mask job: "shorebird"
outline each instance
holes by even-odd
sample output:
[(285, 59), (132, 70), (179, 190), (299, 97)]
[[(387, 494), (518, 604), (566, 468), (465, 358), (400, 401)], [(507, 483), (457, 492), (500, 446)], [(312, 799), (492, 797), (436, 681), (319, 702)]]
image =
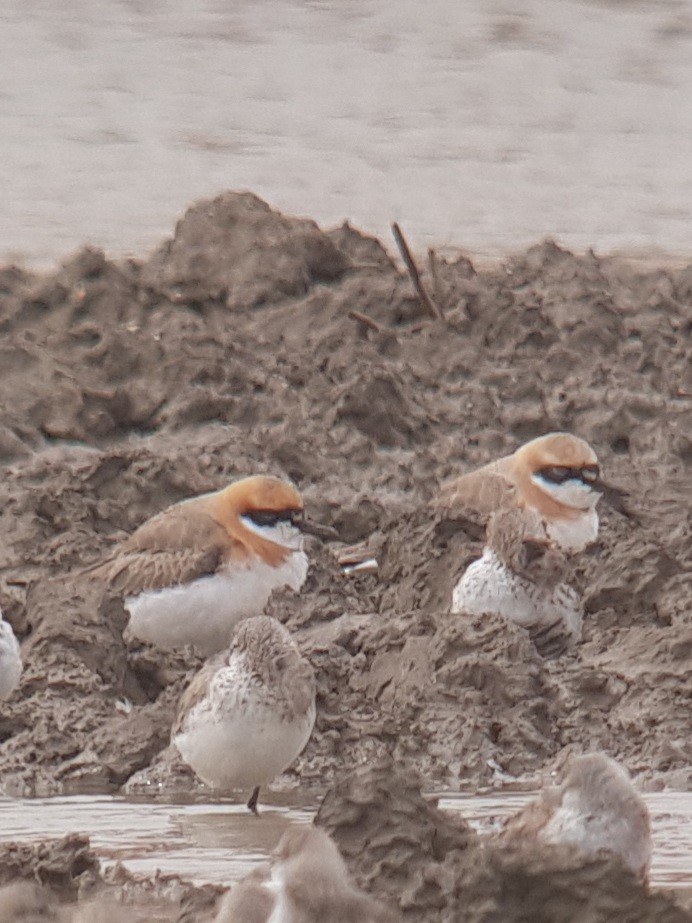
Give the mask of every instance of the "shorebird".
[(253, 476), (238, 481), (222, 490), (175, 503), (140, 526), (109, 559), (85, 571), (105, 579), (113, 591), (123, 596), (130, 615), (129, 630), (135, 636), (165, 649), (192, 644), (205, 655), (227, 648), (234, 625), (244, 617), (261, 614), (273, 589), (286, 586), (299, 591), (307, 576), (308, 560), (302, 546), (306, 533), (324, 539), (338, 538), (334, 530), (311, 522), (304, 514), (302, 497), (292, 485), (274, 477)]
[(181, 699), (171, 738), (183, 759), (206, 784), (221, 790), (253, 788), (247, 807), (256, 814), (260, 786), (265, 785), (290, 766), (307, 744), (315, 721), (315, 680), (312, 667), (300, 653), (288, 630), (276, 620), (267, 615), (243, 620), (237, 628), (228, 651), (209, 660), (194, 678)]
[(221, 904), (215, 923), (328, 923), (393, 923), (397, 918), (392, 912), (358, 889), (351, 883), (346, 865), (335, 844), (326, 832), (313, 826), (303, 827), (294, 826), (285, 832), (275, 852), (271, 869), (259, 874), (255, 872), (233, 887)]
[(4, 620), (0, 611), (0, 701), (8, 699), (18, 684), (22, 673), (22, 663), (19, 644), (9, 623)]
[(642, 879), (646, 878), (652, 854), (651, 826), (648, 810), (642, 798), (632, 784), (629, 774), (619, 763), (602, 753), (595, 752), (571, 758), (563, 768), (560, 785), (545, 787), (537, 799), (508, 821), (501, 838), (507, 840), (538, 841), (548, 846), (562, 844), (571, 845), (590, 858), (603, 849), (617, 854), (626, 866)]
[[(581, 551), (598, 536), (599, 521), (596, 506), (604, 493), (616, 507), (623, 509), (620, 499), (624, 492), (605, 483), (601, 478), (596, 454), (587, 442), (569, 433), (551, 433), (526, 443), (515, 452), (456, 479), (442, 487), (433, 501), (433, 507), (449, 518), (480, 520), (487, 526), (486, 545), (481, 558), (471, 564), (460, 578), (453, 591), (452, 611), (477, 615), (493, 611), (526, 627), (561, 625), (571, 638), (579, 637), (582, 617), (580, 600), (576, 591), (555, 577), (560, 556)], [(550, 553), (549, 579), (537, 579), (535, 561), (543, 558)]]
[(601, 481), (597, 455), (588, 443), (572, 434), (556, 432), (533, 439), (514, 452), (453, 480), (442, 487), (433, 501), (435, 508), (450, 513), (471, 513), (487, 520), (492, 513), (505, 509), (522, 509), (531, 538), (538, 541), (548, 540), (564, 551), (573, 552), (582, 550), (597, 538), (599, 523), (596, 506), (605, 491), (620, 492)]

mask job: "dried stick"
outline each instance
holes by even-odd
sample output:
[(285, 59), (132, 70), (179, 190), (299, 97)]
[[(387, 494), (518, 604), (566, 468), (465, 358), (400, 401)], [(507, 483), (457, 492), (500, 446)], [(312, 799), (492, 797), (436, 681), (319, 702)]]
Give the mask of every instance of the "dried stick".
[(419, 299), (422, 306), (429, 315), (434, 318), (440, 320), (444, 319), (442, 312), (432, 299), (424, 287), (417, 267), (398, 223), (394, 222), (391, 226), (392, 232), (400, 253), (410, 276)]
[(356, 310), (351, 310), (348, 314), (349, 317), (366, 326), (376, 332), (380, 333), (383, 329), (381, 325), (373, 319), (361, 312)]
[(430, 273), (433, 285), (433, 293), (432, 297), (436, 304), (439, 302), (442, 290), (440, 281), (438, 261), (436, 251), (432, 248), (428, 248), (428, 260)]

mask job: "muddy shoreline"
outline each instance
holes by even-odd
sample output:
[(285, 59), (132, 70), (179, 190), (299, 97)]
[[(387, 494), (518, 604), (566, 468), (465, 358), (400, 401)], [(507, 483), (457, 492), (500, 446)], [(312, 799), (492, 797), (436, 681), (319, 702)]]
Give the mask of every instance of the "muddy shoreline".
[[(192, 207), (151, 259), (114, 262), (88, 247), (50, 273), (36, 274), (11, 266), (0, 270), (0, 443), (1, 483), (0, 607), (22, 641), (25, 672), (19, 691), (0, 709), (0, 780), (15, 795), (87, 790), (166, 794), (196, 785), (167, 749), (172, 712), (197, 658), (190, 652), (166, 656), (121, 639), (126, 616), (120, 603), (79, 573), (126, 533), (169, 503), (259, 470), (290, 477), (302, 491), (309, 510), (353, 543), (367, 538), (380, 548), (380, 572), (344, 578), (329, 549), (312, 549), (312, 572), (302, 594), (275, 593), (268, 610), (289, 626), (318, 673), (318, 720), (310, 744), (285, 781), (325, 790), (343, 770), (385, 756), (415, 767), (429, 787), (477, 790), (507, 783), (530, 786), (563, 751), (601, 748), (624, 763), (643, 786), (689, 790), (692, 782), (689, 658), (692, 650), (690, 488), (692, 453), (692, 265), (674, 269), (569, 253), (547, 240), (494, 267), (478, 270), (465, 258), (438, 262), (435, 292), (446, 322), (424, 318), (408, 277), (380, 242), (347, 226), (324, 232), (312, 222), (281, 215), (250, 194), (228, 194)], [(592, 443), (608, 476), (630, 492), (636, 523), (604, 508), (600, 541), (575, 563), (572, 581), (584, 591), (587, 613), (582, 644), (560, 659), (544, 659), (523, 630), (495, 619), (455, 620), (445, 608), (455, 577), (480, 549), (473, 537), (441, 531), (425, 505), (436, 483), (508, 451), (535, 435), (558, 428), (573, 431)], [(370, 326), (349, 315), (354, 309), (373, 320)]]

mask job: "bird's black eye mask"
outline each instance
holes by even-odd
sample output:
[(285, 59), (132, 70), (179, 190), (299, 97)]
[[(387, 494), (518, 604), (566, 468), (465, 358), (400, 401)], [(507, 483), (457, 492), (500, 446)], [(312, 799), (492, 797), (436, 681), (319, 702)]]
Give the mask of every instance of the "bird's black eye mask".
[(536, 474), (549, 484), (560, 485), (572, 480), (579, 481), (592, 488), (597, 489), (599, 481), (599, 469), (597, 465), (589, 465), (580, 467), (554, 466), (547, 466), (538, 470)]
[(284, 510), (253, 510), (247, 511), (244, 515), (257, 526), (262, 527), (273, 527), (284, 522), (295, 525), (299, 527), (303, 515), (303, 511), (298, 509), (286, 509)]
[(283, 523), (288, 523), (304, 534), (311, 535), (323, 541), (341, 541), (339, 534), (331, 527), (322, 525), (307, 518), (303, 509), (296, 508), (281, 510), (251, 510), (244, 513), (241, 518), (245, 518), (258, 527), (274, 527)]

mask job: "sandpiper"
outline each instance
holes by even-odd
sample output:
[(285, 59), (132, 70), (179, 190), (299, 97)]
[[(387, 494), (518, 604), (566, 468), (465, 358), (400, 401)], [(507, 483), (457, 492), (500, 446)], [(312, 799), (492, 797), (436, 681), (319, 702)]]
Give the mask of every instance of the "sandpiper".
[(625, 768), (604, 753), (596, 752), (572, 757), (562, 768), (559, 785), (545, 787), (537, 798), (509, 820), (501, 836), (507, 840), (529, 841), (536, 840), (548, 846), (562, 844), (575, 846), (583, 854), (590, 857), (604, 850), (617, 854), (626, 866), (642, 879), (646, 878), (651, 860), (652, 844), (650, 820), (648, 810), (641, 796), (635, 789)]
[(260, 786), (265, 785), (290, 766), (307, 744), (315, 721), (315, 680), (312, 667), (300, 653), (288, 630), (276, 620), (268, 616), (257, 616), (243, 621), (238, 625), (228, 651), (209, 660), (192, 681), (182, 697), (172, 733), (172, 740), (184, 760), (207, 785), (222, 790), (253, 788), (247, 808), (256, 813)]
[(274, 477), (254, 476), (237, 481), (224, 489), (174, 504), (140, 526), (108, 560), (86, 571), (106, 579), (112, 590), (122, 596), (130, 615), (129, 630), (135, 636), (165, 649), (192, 644), (205, 655), (227, 648), (233, 627), (244, 617), (261, 614), (273, 589), (286, 586), (299, 591), (307, 576), (308, 560), (302, 546), (305, 533), (326, 539), (337, 537), (335, 531), (306, 519), (300, 494), (292, 485)]
[(358, 889), (351, 883), (346, 865), (336, 846), (327, 833), (319, 828), (293, 826), (285, 832), (275, 852), (271, 868), (262, 874), (254, 873), (233, 887), (221, 904), (215, 923), (394, 923), (398, 919), (395, 914)]
[(0, 611), (0, 701), (8, 699), (17, 686), (22, 675), (22, 663), (19, 644), (9, 623), (4, 620)]

